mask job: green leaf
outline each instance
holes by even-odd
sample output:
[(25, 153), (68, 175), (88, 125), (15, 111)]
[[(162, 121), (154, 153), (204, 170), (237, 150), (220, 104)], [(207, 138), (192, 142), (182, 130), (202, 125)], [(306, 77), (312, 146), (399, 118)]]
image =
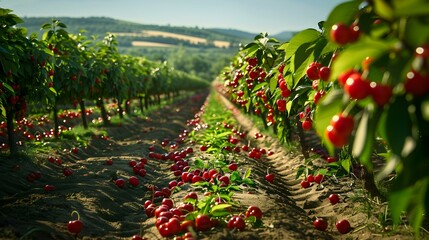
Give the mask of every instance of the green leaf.
[(350, 173), (351, 168), (352, 164), (351, 159), (347, 158), (349, 159), (345, 159), (340, 162), (340, 163), (344, 170), (348, 173)]
[(199, 169), (204, 169), (204, 162), (202, 160), (198, 159), (197, 158), (194, 162), (195, 167)]
[[(412, 128), (412, 123), (410, 115), (408, 111), (408, 105), (407, 101), (404, 96), (397, 96), (388, 109), (386, 117), (385, 128), (380, 130), (385, 137), (393, 153), (399, 156), (403, 156), (404, 149), (408, 151), (406, 152), (410, 152), (409, 149), (405, 149), (407, 139), (412, 138), (412, 133), (411, 126)], [(390, 119), (394, 119), (396, 121), (391, 121)]]
[(243, 179), (249, 178), (251, 174), (251, 168), (247, 168), (249, 169), (246, 169), (246, 171), (244, 175)]
[(360, 1), (350, 1), (339, 4), (331, 11), (325, 23), (325, 29), (329, 31), (334, 24), (338, 23), (342, 23), (348, 25), (351, 23), (356, 16), (356, 13), (360, 4)]
[(241, 183), (242, 178), (241, 178), (240, 174), (236, 171), (233, 171), (230, 176), (230, 178), (231, 182), (235, 182), (237, 181)]
[(314, 126), (319, 136), (322, 136), (322, 140), (330, 153), (330, 154), (334, 154), (334, 147), (325, 137), (325, 131), (334, 115), (341, 112), (343, 107), (342, 100), (345, 93), (341, 90), (335, 90), (335, 89), (328, 92), (323, 99), (317, 106), (316, 108), (314, 117), (315, 121), (314, 120), (315, 125)]
[(333, 81), (342, 73), (345, 71), (358, 67), (360, 68), (362, 62), (366, 57), (370, 57), (376, 60), (380, 56), (385, 53), (389, 51), (392, 46), (393, 46), (394, 42), (385, 41), (377, 40), (372, 40), (368, 38), (362, 40), (355, 44), (351, 45), (345, 49), (341, 52), (336, 60), (332, 64), (330, 80)]
[(231, 207), (233, 205), (227, 204), (219, 204), (214, 206), (213, 206), (210, 212), (211, 214), (217, 211), (222, 211), (226, 210), (226, 209)]
[(45, 30), (53, 28), (52, 27), (52, 25), (50, 23), (46, 23), (41, 26), (41, 30)]
[(360, 162), (368, 168), (366, 169), (372, 170), (371, 155), (373, 151), (373, 145), (375, 140), (375, 136), (376, 128), (382, 112), (379, 110), (374, 112), (368, 109), (363, 110), (362, 116), (360, 120), (359, 125), (357, 128), (353, 143), (353, 147), (352, 152), (354, 156), (359, 158)]
[(417, 182), (413, 185), (407, 187), (394, 190), (389, 193), (389, 205), (391, 209), (392, 218), (395, 224), (399, 224), (401, 220), (401, 216), (403, 211), (407, 211), (411, 223), (418, 237), (418, 235), (425, 211), (425, 202), (429, 199), (426, 199), (427, 193), (429, 186), (429, 176)]
[(394, 11), (392, 7), (384, 0), (374, 0), (374, 8), (375, 12), (383, 18), (389, 20), (393, 20), (394, 16)]
[(285, 60), (287, 60), (296, 54), (296, 52), (300, 46), (304, 44), (305, 43), (311, 43), (315, 41), (320, 35), (320, 32), (314, 29), (307, 29), (300, 32), (293, 37), (292, 38), (289, 43), (286, 50)]

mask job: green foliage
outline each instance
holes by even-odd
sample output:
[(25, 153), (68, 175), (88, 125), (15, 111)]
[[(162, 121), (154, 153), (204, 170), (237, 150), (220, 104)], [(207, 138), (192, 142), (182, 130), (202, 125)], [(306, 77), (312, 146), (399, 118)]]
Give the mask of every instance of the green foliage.
[[(338, 174), (338, 170), (350, 171), (355, 159), (370, 172), (374, 171), (374, 150), (380, 143), (386, 151), (376, 153), (386, 158), (385, 168), (381, 169), (380, 178), (395, 172), (396, 176), (394, 185), (388, 192), (393, 221), (398, 224), (402, 212), (406, 211), (417, 237), (424, 217), (428, 209), (428, 156), (424, 149), (429, 143), (428, 99), (429, 61), (426, 53), (429, 45), (429, 35), (428, 28), (429, 10), (427, 1), (421, 0), (405, 1), (395, 0), (391, 1), (378, 0), (374, 1), (348, 1), (340, 4), (332, 10), (327, 19), (319, 24), (320, 31), (313, 29), (306, 29), (298, 33), (287, 42), (279, 45), (263, 45), (259, 39), (268, 37), (259, 35), (233, 58), (233, 65), (225, 68), (223, 74), (219, 78), (224, 80), (224, 91), (231, 100), (249, 111), (257, 109), (262, 120), (281, 132), (277, 135), (282, 141), (287, 133), (299, 133), (300, 129), (289, 122), (298, 115), (304, 115), (302, 121), (312, 121), (314, 128), (331, 155), (339, 152), (337, 148), (350, 149), (351, 156), (342, 158), (339, 162), (328, 164), (326, 168), (317, 170), (326, 174)], [(353, 130), (345, 136), (335, 132), (327, 137), (327, 129), (333, 129), (332, 117), (338, 114), (353, 117)], [(320, 76), (306, 76), (311, 63), (330, 68), (329, 80), (309, 80)], [(268, 76), (253, 86), (249, 85), (249, 77), (254, 68), (266, 71)], [(310, 157), (298, 170), (297, 177), (316, 170)], [(352, 86), (356, 80), (362, 80), (365, 85), (361, 85), (357, 92), (367, 92), (360, 98), (352, 93)], [(342, 37), (348, 38), (347, 42), (336, 41), (339, 33), (331, 27), (343, 23)], [(281, 81), (285, 81), (291, 95), (282, 96)], [(286, 100), (286, 113), (276, 105)], [(354, 78), (344, 77), (347, 72), (355, 72)], [(257, 58), (257, 66), (249, 66), (253, 58)], [(315, 99), (316, 94), (324, 94), (316, 104)], [(420, 83), (413, 84), (410, 79), (422, 79)], [(340, 136), (346, 145), (331, 136)], [(279, 71), (279, 66), (284, 66), (283, 72)], [(384, 92), (376, 92), (384, 86)], [(265, 65), (266, 61), (275, 64)], [(330, 142), (337, 140), (336, 144)]]

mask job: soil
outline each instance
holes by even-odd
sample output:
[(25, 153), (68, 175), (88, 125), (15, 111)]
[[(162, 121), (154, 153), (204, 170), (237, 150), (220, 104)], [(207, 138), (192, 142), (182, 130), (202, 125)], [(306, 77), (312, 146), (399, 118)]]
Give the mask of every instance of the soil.
[[(115, 179), (122, 178), (126, 180), (134, 174), (129, 165), (130, 161), (148, 157), (150, 145), (154, 145), (157, 151), (162, 152), (166, 150), (160, 145), (163, 139), (175, 139), (187, 126), (187, 120), (192, 119), (204, 103), (208, 92), (199, 94), (173, 103), (149, 114), (146, 118), (132, 117), (117, 126), (106, 127), (109, 138), (93, 138), (88, 147), (79, 149), (77, 154), (62, 151), (40, 154), (35, 158), (22, 157), (11, 159), (3, 157), (0, 161), (0, 239), (76, 239), (67, 229), (67, 221), (76, 219), (76, 215), (71, 215), (72, 211), (78, 211), (85, 227), (77, 239), (130, 239), (135, 234), (140, 234), (148, 239), (162, 239), (155, 227), (155, 218), (147, 218), (143, 208), (144, 201), (151, 198), (152, 193), (147, 187), (153, 184), (161, 188), (176, 177), (169, 171), (170, 162), (149, 159), (146, 166), (147, 176), (139, 177), (140, 185), (133, 188), (129, 183), (122, 189), (113, 184)], [(256, 188), (246, 189), (234, 195), (236, 201), (241, 202), (243, 212), (250, 205), (260, 206), (264, 214), (263, 219), (264, 227), (245, 230), (241, 232), (229, 231), (219, 228), (199, 234), (198, 239), (390, 239), (412, 239), (412, 234), (402, 228), (393, 232), (389, 229), (379, 227), (371, 211), (365, 211), (365, 204), (356, 200), (361, 183), (359, 179), (348, 178), (338, 182), (334, 179), (327, 179), (323, 185), (302, 190), (300, 180), (295, 178), (296, 170), (303, 161), (302, 155), (297, 151), (290, 151), (269, 135), (260, 140), (248, 139), (252, 144), (274, 151), (273, 155), (260, 160), (246, 159), (246, 166), (252, 166), (252, 177), (256, 183)], [(234, 116), (245, 130), (249, 131), (248, 136), (260, 131), (250, 120), (221, 97), (219, 102), (234, 112)], [(353, 229), (351, 233), (343, 235), (336, 230), (334, 225), (335, 221), (346, 217), (351, 222)], [(311, 225), (316, 216), (326, 218), (330, 225), (325, 233), (317, 230)], [(342, 201), (333, 207), (326, 198), (330, 193), (339, 193)], [(276, 177), (275, 182), (271, 184), (264, 180), (268, 165)], [(26, 181), (27, 174), (32, 171), (40, 171), (41, 178), (32, 182)], [(63, 160), (61, 167), (46, 160), (48, 156), (54, 156)], [(186, 191), (181, 191), (171, 195), (173, 200), (178, 201), (182, 199)], [(66, 167), (71, 169), (75, 172), (66, 178), (61, 171)], [(47, 192), (43, 191), (46, 184), (55, 185), (55, 190)], [(179, 145), (181, 149), (193, 145), (186, 143)], [(105, 165), (108, 159), (113, 159), (113, 165)], [(372, 204), (375, 209), (381, 206)], [(194, 157), (201, 153), (195, 151)]]

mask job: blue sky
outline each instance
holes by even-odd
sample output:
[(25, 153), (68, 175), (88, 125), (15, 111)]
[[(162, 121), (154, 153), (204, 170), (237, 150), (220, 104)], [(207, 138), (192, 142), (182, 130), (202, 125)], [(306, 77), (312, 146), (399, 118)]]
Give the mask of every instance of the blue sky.
[(14, 13), (21, 17), (43, 16), (52, 17), (59, 17), (63, 16), (74, 17), (102, 16), (146, 24), (152, 24), (195, 27), (208, 28), (229, 28), (247, 31), (254, 33), (267, 32), (272, 35), (285, 30), (302, 30), (306, 28), (317, 28), (317, 23), (321, 20), (325, 20), (332, 8), (345, 0), (0, 0), (0, 7), (12, 9)]

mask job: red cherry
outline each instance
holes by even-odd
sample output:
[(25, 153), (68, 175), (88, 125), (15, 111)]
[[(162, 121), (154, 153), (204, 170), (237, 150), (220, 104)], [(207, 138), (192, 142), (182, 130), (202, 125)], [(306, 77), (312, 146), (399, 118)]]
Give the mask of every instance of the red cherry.
[(362, 80), (361, 74), (357, 73), (354, 73), (350, 75), (345, 84), (344, 87), (345, 92), (352, 98), (358, 100), (363, 99), (370, 95), (371, 91), (370, 84), (369, 82), (363, 79)]
[(348, 70), (342, 73), (338, 76), (338, 83), (342, 86), (344, 86), (345, 85), (347, 80), (352, 74), (357, 73), (359, 73), (353, 69), (349, 69), (351, 70)]
[(321, 68), (321, 64), (317, 62), (313, 62), (307, 67), (306, 72), (307, 77), (311, 80), (318, 80), (319, 78), (319, 69)]
[(245, 229), (245, 222), (243, 218), (239, 216), (235, 216), (231, 217), (227, 224), (227, 228), (232, 229), (239, 229), (237, 230), (241, 231)]
[(415, 52), (416, 56), (420, 57), (424, 59), (428, 59), (429, 57), (429, 43), (427, 43), (424, 45), (416, 48)]
[(121, 178), (118, 178), (115, 182), (116, 186), (120, 188), (123, 188), (125, 185), (125, 180)]
[(371, 95), (374, 101), (377, 105), (377, 106), (381, 107), (387, 104), (390, 100), (393, 94), (393, 91), (391, 86), (385, 85), (378, 83), (373, 83), (375, 82), (371, 83)]
[(83, 227), (83, 223), (79, 220), (71, 220), (73, 221), (69, 221), (67, 227), (69, 232), (76, 234), (80, 233), (82, 231)]
[(324, 66), (319, 69), (319, 73), (318, 74), (320, 79), (324, 81), (328, 81), (330, 76), (330, 73), (331, 69), (329, 67), (325, 66)]
[(231, 163), (228, 167), (228, 169), (232, 171), (236, 171), (238, 168), (238, 167), (236, 163)]
[(286, 100), (282, 99), (279, 99), (275, 102), (277, 103), (277, 107), (280, 112), (284, 112), (286, 109), (286, 104), (287, 104)]
[(341, 234), (345, 234), (349, 232), (350, 232), (351, 228), (350, 223), (345, 219), (338, 221), (335, 225), (337, 229)]
[(196, 217), (195, 222), (195, 224), (196, 230), (201, 231), (206, 231), (211, 229), (212, 227), (212, 222), (209, 216), (208, 215), (200, 214)]
[(328, 225), (328, 222), (327, 224), (326, 220), (319, 218), (317, 218), (313, 223), (314, 226), (317, 230), (324, 231), (327, 229)]
[(317, 176), (316, 174), (314, 181), (315, 179), (315, 182), (319, 184), (323, 182), (324, 180), (324, 175), (320, 174), (318, 174)]
[(332, 157), (330, 156), (326, 158), (327, 162), (330, 163), (336, 162), (339, 160), (335, 157)]
[(305, 189), (310, 187), (310, 182), (306, 180), (302, 180), (300, 184), (302, 188), (306, 188)]
[(340, 113), (333, 116), (330, 122), (330, 127), (331, 125), (333, 129), (338, 135), (347, 137), (350, 135), (354, 128), (354, 120), (351, 116)]
[(302, 126), (303, 130), (307, 131), (311, 129), (312, 127), (312, 121), (310, 120), (305, 120), (302, 122)]
[(354, 42), (358, 40), (360, 36), (361, 33), (359, 25), (355, 23), (354, 23), (349, 26), (350, 30), (350, 34), (351, 34), (350, 38), (350, 42)]
[(311, 174), (310, 173), (307, 177), (307, 179), (306, 179), (309, 183), (314, 182), (314, 176)]
[(129, 183), (133, 186), (135, 187), (139, 185), (139, 179), (137, 177), (133, 176), (129, 178)]
[(343, 24), (339, 23), (340, 24), (334, 24), (331, 29), (330, 34), (330, 36), (332, 40), (333, 41), (339, 45), (344, 45), (348, 43), (352, 40), (352, 33), (349, 27)]
[(268, 174), (265, 176), (265, 178), (268, 182), (273, 183), (275, 178), (275, 175), (272, 173)]
[(245, 217), (247, 218), (253, 216), (257, 218), (255, 219), (261, 219), (263, 215), (263, 214), (260, 208), (256, 206), (250, 205), (252, 206), (249, 206), (245, 213)]
[(328, 198), (331, 204), (333, 205), (337, 204), (340, 200), (339, 195), (337, 194), (330, 194)]
[(406, 74), (406, 80), (404, 84), (404, 87), (406, 92), (418, 97), (426, 95), (429, 91), (429, 76), (426, 76), (414, 70), (411, 71)]

